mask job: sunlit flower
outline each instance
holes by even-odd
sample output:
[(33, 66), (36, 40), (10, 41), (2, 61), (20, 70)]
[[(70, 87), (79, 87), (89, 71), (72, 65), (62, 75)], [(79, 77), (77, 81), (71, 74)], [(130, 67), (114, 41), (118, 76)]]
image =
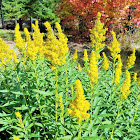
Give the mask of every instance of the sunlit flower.
[(103, 66), (102, 66), (105, 71), (107, 71), (109, 66), (109, 61), (104, 52), (103, 53), (103, 61), (102, 62)]
[(131, 91), (129, 89), (131, 85), (131, 83), (130, 85), (131, 81), (130, 74), (128, 70), (126, 70), (126, 77), (122, 86), (120, 90), (120, 92), (123, 94), (120, 94), (120, 97), (122, 100), (127, 98), (127, 95), (129, 95)]
[(75, 98), (72, 102), (71, 100), (69, 106), (71, 109), (68, 109), (68, 111), (69, 115), (75, 117), (80, 121), (84, 119), (88, 119), (90, 116), (90, 114), (86, 112), (89, 110), (90, 106), (89, 102), (85, 99), (84, 95), (84, 91), (81, 84), (80, 80), (76, 80), (75, 84), (75, 88), (77, 93)]
[(14, 136), (13, 139), (14, 140), (20, 140), (18, 137)]
[(127, 64), (127, 68), (129, 68), (135, 64), (136, 57), (135, 54), (135, 49), (134, 47), (133, 52), (129, 57), (128, 55)]
[(134, 73), (133, 78), (134, 82), (138, 81), (137, 80), (137, 73)]
[(78, 65), (78, 70), (81, 71), (81, 67), (79, 62)]
[(59, 96), (59, 102), (61, 111), (65, 110), (64, 109), (64, 106), (61, 95), (59, 93), (58, 98)]
[(91, 35), (90, 33), (91, 45), (94, 49), (95, 47), (95, 51), (97, 59), (100, 58), (99, 50), (103, 48), (105, 45), (103, 42), (105, 41), (105, 36), (104, 36), (106, 32), (108, 29), (107, 28), (103, 29), (104, 25), (104, 23), (101, 23), (100, 19), (101, 15), (100, 12), (98, 12), (96, 21), (95, 22), (94, 28), (92, 29), (90, 29), (90, 31)]
[(93, 50), (91, 53), (90, 60), (90, 64), (88, 72), (88, 76), (90, 80), (92, 83), (93, 84), (97, 83), (98, 81), (98, 69), (97, 62), (96, 58), (95, 53)]
[(77, 55), (77, 49), (75, 49), (75, 51), (73, 55), (73, 61), (76, 61), (78, 56)]
[(121, 59), (121, 55), (119, 53), (118, 58), (118, 63), (115, 70), (115, 77), (114, 81), (117, 86), (120, 82), (120, 76), (122, 73), (122, 64), (123, 66)]
[(113, 37), (113, 41), (111, 42), (111, 46), (108, 47), (108, 48), (111, 52), (111, 57), (112, 55), (114, 62), (118, 57), (118, 55), (120, 52), (121, 51), (119, 46), (120, 46), (119, 42), (117, 41), (115, 32), (113, 31), (111, 31), (111, 33)]
[(84, 49), (84, 55), (83, 60), (85, 61), (89, 61), (87, 51), (88, 50)]
[(16, 117), (20, 119), (22, 118), (22, 116), (19, 112), (15, 112)]

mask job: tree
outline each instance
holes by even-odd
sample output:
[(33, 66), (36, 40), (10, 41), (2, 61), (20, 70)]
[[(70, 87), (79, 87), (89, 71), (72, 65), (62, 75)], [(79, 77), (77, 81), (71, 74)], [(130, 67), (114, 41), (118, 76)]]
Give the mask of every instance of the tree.
[(1, 13), (2, 23), (2, 27), (4, 30), (5, 27), (4, 22), (3, 9), (2, 0), (0, 2)]
[[(66, 1), (60, 0), (60, 7), (57, 8), (57, 11), (60, 18), (62, 22), (61, 23), (66, 25), (67, 27), (68, 28), (73, 29), (71, 28), (75, 29), (75, 32), (72, 33), (79, 35), (77, 34), (80, 34), (82, 39), (84, 37), (89, 37), (89, 30), (87, 29), (94, 28), (94, 23), (97, 12), (100, 12), (102, 14), (101, 21), (103, 21), (104, 22), (106, 27), (109, 27), (109, 31), (112, 30), (118, 30), (118, 33), (123, 31), (129, 23), (128, 17), (133, 14), (132, 12), (130, 15), (130, 8), (131, 6), (136, 7), (135, 11), (140, 11), (138, 10), (137, 10), (139, 6), (134, 6), (137, 5), (138, 5), (138, 0), (93, 0), (64, 0)], [(134, 15), (133, 19), (135, 18), (139, 19), (135, 16)], [(138, 17), (138, 14), (135, 13)]]
[(57, 15), (55, 9), (55, 7), (59, 4), (59, 0), (41, 0), (43, 1), (37, 0), (39, 1), (34, 2), (32, 6), (34, 7), (33, 11), (33, 15), (37, 18), (44, 22), (44, 21), (48, 21), (52, 24), (54, 24), (56, 22), (60, 22), (60, 20)]

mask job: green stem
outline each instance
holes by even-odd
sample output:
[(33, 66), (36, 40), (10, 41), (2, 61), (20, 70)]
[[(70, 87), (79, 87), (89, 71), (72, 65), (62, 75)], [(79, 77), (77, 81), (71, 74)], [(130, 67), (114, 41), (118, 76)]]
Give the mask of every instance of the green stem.
[[(117, 122), (119, 115), (122, 102), (123, 101), (120, 101), (120, 105), (119, 105), (117, 117), (115, 122), (114, 125), (115, 126)], [(112, 139), (114, 131), (114, 127), (113, 126), (112, 132), (110, 138), (110, 140)]]
[(81, 121), (80, 120), (78, 121), (79, 125), (79, 131), (78, 136), (78, 140), (81, 140)]
[[(90, 81), (91, 91), (91, 110), (90, 121), (90, 125), (92, 121), (92, 112), (93, 100), (93, 85)], [(91, 131), (90, 133), (89, 131), (89, 137), (90, 135)]]
[(139, 94), (136, 107), (134, 116), (133, 117), (130, 128), (128, 132), (127, 140), (128, 140), (129, 133), (131, 132), (133, 124), (134, 124), (134, 122), (138, 108), (139, 102), (140, 94)]
[[(67, 64), (65, 64), (66, 68), (65, 66), (66, 79), (66, 86), (68, 85), (68, 81), (67, 72)], [(68, 94), (68, 87), (66, 87), (66, 98), (67, 100)]]

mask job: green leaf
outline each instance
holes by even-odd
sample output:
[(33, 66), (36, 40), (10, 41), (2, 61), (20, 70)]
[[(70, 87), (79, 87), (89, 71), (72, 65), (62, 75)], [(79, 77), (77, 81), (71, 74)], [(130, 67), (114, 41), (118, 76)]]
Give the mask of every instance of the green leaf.
[(130, 140), (140, 139), (140, 135), (134, 137)]
[(91, 136), (87, 137), (83, 137), (82, 136), (83, 140), (100, 140), (101, 138), (102, 137), (94, 136)]
[(100, 129), (111, 128), (112, 128), (115, 126), (111, 124), (106, 124), (108, 125), (102, 125), (98, 128)]
[(57, 140), (71, 140), (72, 136), (70, 134), (70, 136), (58, 137)]
[(36, 126), (42, 127), (44, 126), (40, 123), (35, 123)]
[(48, 96), (56, 94), (54, 92), (50, 92), (49, 89), (47, 92), (39, 90), (34, 89), (33, 91), (45, 96)]
[(27, 130), (31, 128), (34, 124), (32, 123), (26, 127)]
[(19, 101), (11, 101), (13, 102), (8, 102), (1, 106), (0, 107), (3, 107), (16, 104), (17, 103), (19, 103)]

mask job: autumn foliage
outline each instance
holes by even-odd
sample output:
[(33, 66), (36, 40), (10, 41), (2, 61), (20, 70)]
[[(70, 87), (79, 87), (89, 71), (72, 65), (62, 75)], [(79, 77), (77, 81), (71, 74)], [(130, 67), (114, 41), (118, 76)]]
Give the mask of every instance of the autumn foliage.
[(140, 5), (138, 1), (139, 0), (64, 0), (66, 1), (60, 0), (60, 6), (61, 7), (57, 8), (57, 12), (61, 20), (62, 24), (64, 24), (68, 30), (67, 31), (68, 34), (72, 34), (76, 36), (80, 35), (80, 39), (87, 38), (89, 37), (89, 29), (94, 28), (94, 21), (96, 20), (97, 12), (100, 12), (102, 16), (101, 17), (101, 21), (105, 23), (105, 27), (108, 27), (109, 31), (113, 30), (118, 34), (128, 31), (130, 26), (133, 26), (133, 28), (140, 28), (140, 22), (139, 24), (140, 18)]

